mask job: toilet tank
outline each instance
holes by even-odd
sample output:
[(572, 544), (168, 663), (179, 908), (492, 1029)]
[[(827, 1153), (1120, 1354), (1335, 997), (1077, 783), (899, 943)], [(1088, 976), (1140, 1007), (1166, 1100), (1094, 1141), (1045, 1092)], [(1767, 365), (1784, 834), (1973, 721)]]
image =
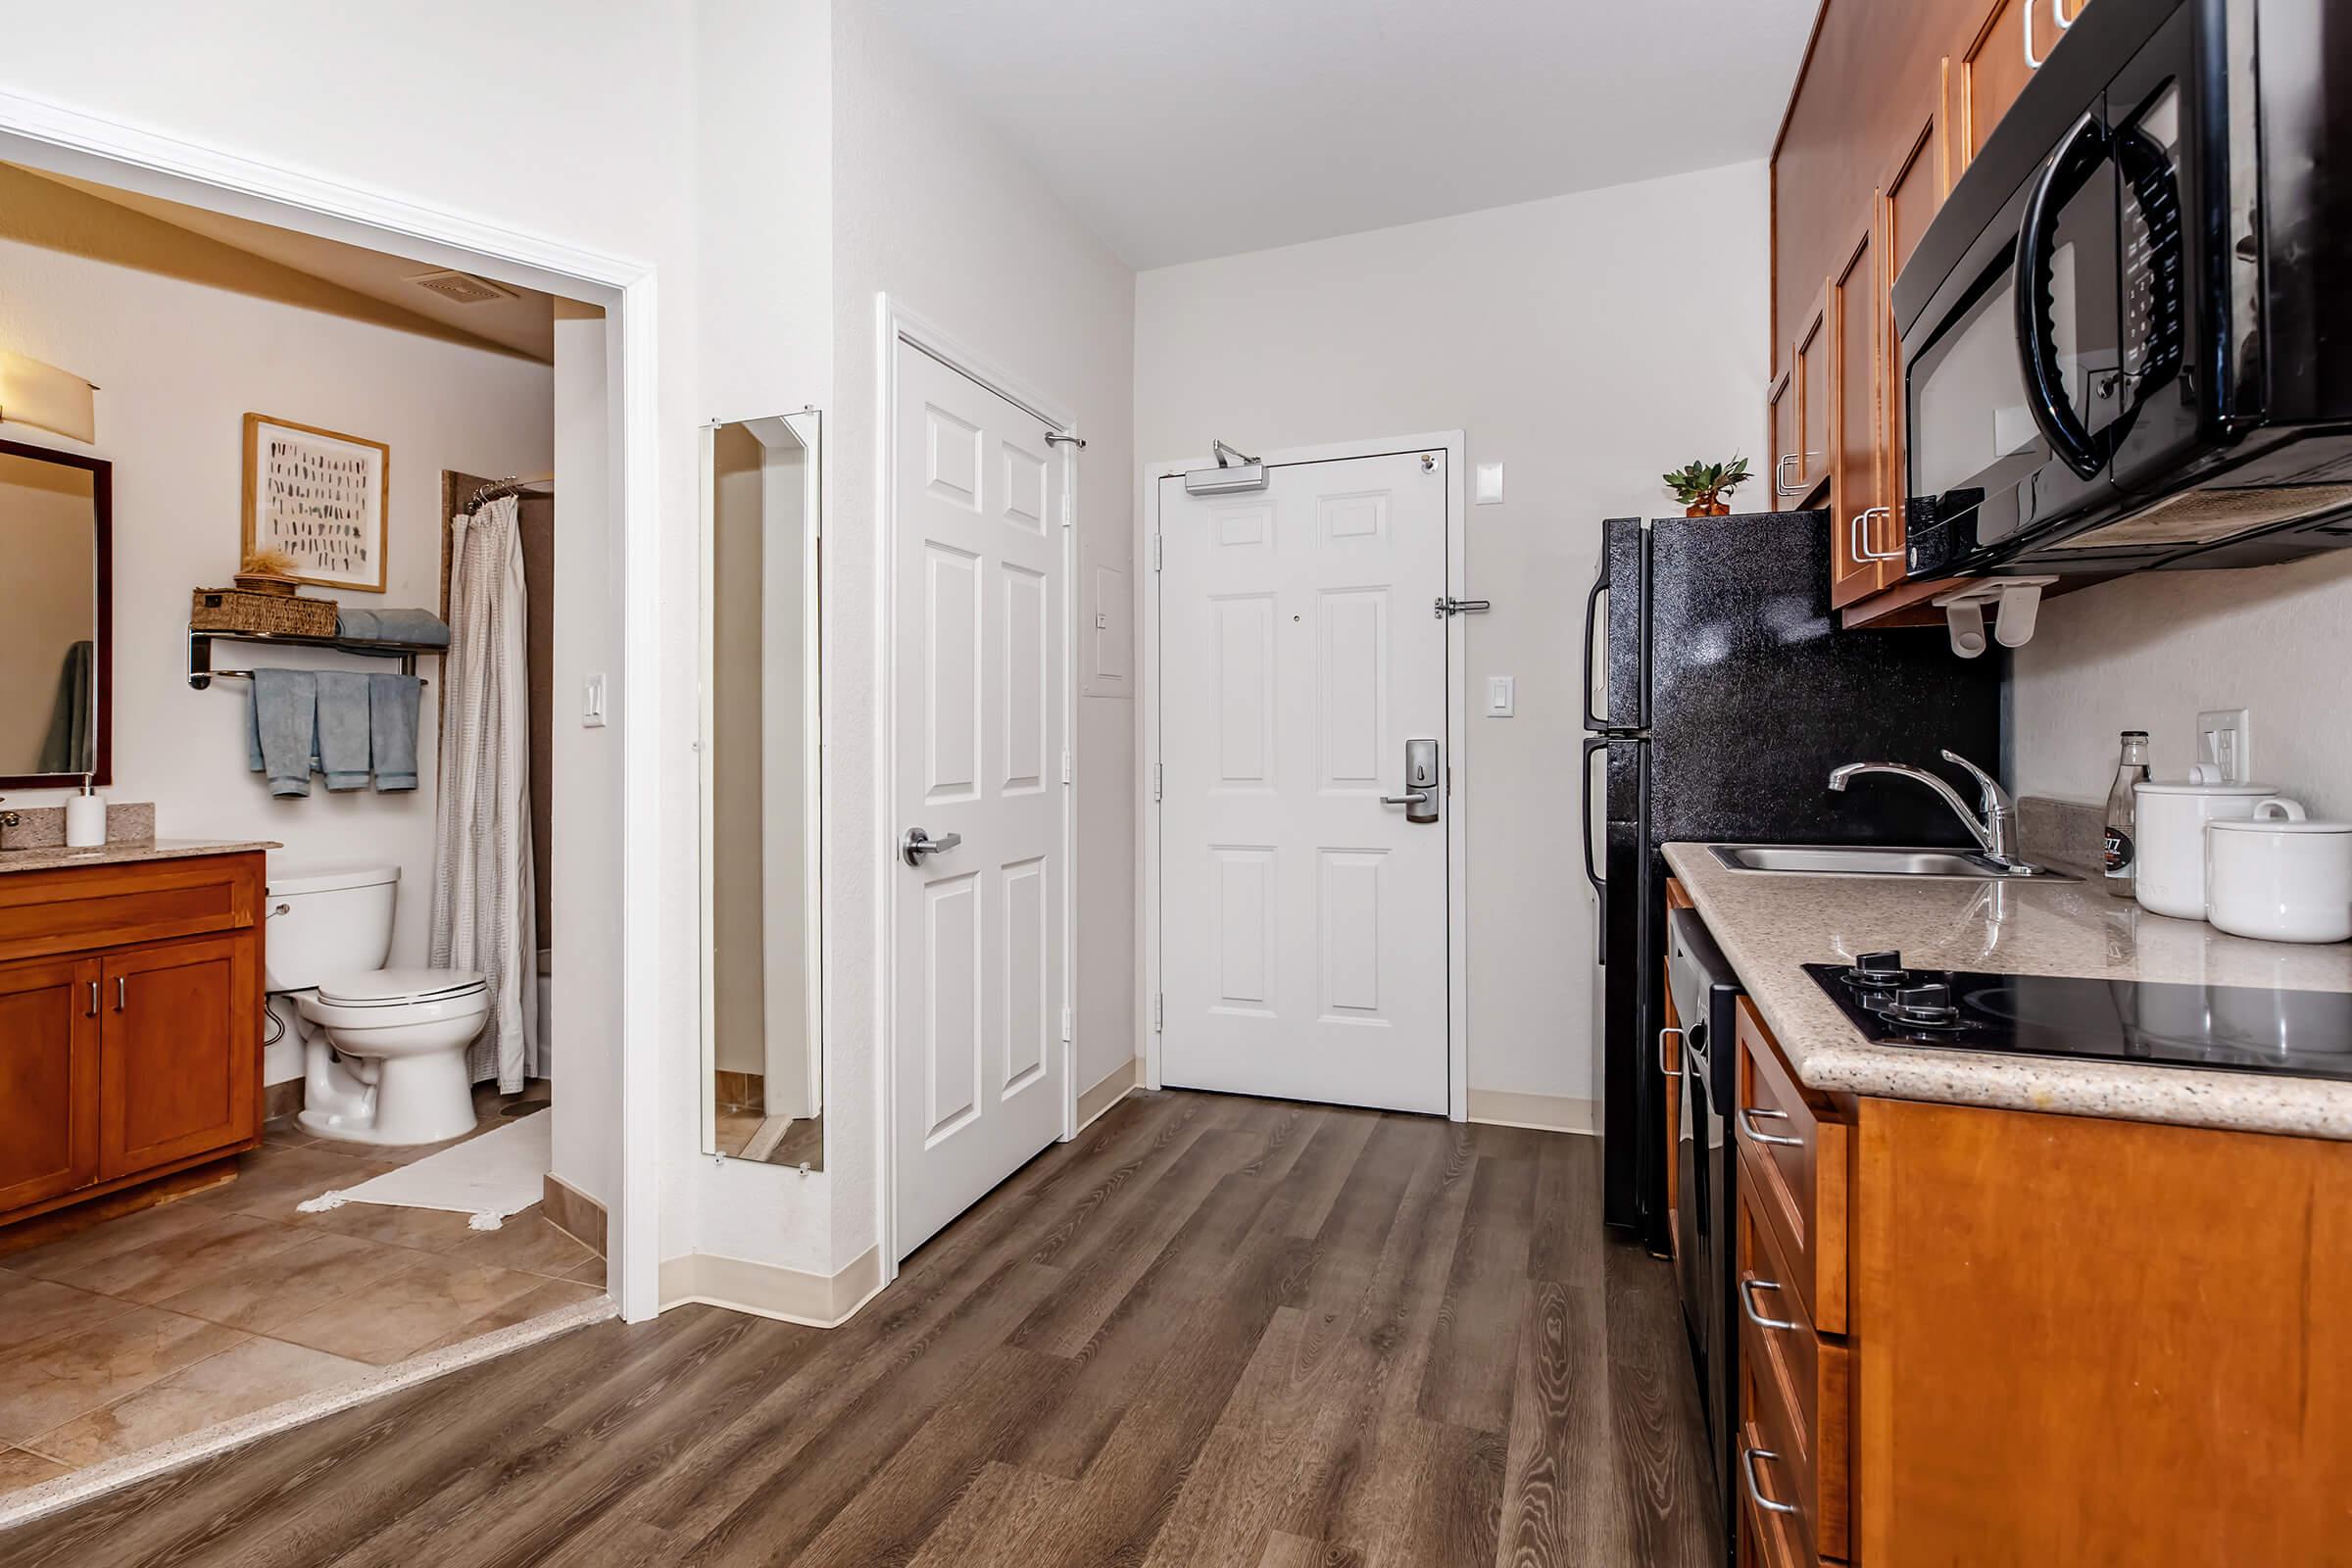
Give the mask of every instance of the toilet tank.
[(273, 993), (310, 989), (323, 980), (384, 968), (389, 956), (399, 870), (391, 865), (276, 863), (269, 865), (265, 949), (266, 989)]

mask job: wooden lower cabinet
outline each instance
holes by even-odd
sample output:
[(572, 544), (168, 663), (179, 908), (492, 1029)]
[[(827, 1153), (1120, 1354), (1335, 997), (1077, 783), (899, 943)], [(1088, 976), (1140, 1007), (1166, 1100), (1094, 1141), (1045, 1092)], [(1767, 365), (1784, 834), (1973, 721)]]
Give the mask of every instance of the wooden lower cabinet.
[[(1794, 1094), (1795, 1076), (1760, 1020), (1741, 1018), (1742, 1103), (1790, 1113), (1756, 1125), (1801, 1144), (1740, 1144), (1739, 1268), (1751, 1287), (1741, 1328), (1741, 1453), (1758, 1452), (1755, 1489), (1740, 1478), (1741, 1562), (1920, 1568), (1997, 1563), (2068, 1568), (2148, 1563), (2352, 1565), (2352, 1144), (1988, 1108)], [(1798, 1248), (1843, 1250), (1843, 1333), (1828, 1332), (1818, 1306), (1840, 1299)]]
[(92, 960), (53, 959), (0, 966), (0, 1212), (38, 1202), (96, 1181), (98, 1168), (99, 1025), (95, 1004), (99, 965)]
[[(262, 856), (252, 855), (0, 875), (0, 1226), (253, 1147), (259, 1141), (262, 1068)], [(109, 929), (142, 936), (161, 929), (190, 934), (109, 945)], [(84, 951), (55, 953), (66, 931)]]

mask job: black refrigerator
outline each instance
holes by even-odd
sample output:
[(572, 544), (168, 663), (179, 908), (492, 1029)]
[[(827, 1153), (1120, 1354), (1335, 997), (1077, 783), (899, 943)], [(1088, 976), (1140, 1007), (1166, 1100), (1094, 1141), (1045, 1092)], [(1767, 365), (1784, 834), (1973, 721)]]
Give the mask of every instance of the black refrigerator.
[(1897, 779), (1868, 779), (1841, 795), (1826, 789), (1830, 770), (1849, 760), (1897, 760), (1956, 775), (1938, 756), (1947, 747), (1995, 773), (2004, 772), (2002, 703), (2006, 657), (1997, 647), (1974, 661), (1955, 657), (1942, 627), (1842, 630), (1829, 602), (1832, 517), (1815, 511), (1690, 518), (1609, 518), (1585, 621), (1584, 859), (1598, 898), (1605, 1221), (1666, 1250), (1669, 1220), (1665, 1207), (1667, 1088), (1655, 1049), (1661, 1018), (1666, 842), (1694, 841), (1974, 846), (1962, 822), (1931, 792)]

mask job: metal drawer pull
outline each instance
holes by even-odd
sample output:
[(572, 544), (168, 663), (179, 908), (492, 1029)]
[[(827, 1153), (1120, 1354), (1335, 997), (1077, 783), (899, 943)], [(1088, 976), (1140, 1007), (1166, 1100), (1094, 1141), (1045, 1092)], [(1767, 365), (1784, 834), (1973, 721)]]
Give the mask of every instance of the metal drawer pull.
[(1800, 1138), (1774, 1135), (1761, 1132), (1754, 1124), (1757, 1117), (1785, 1121), (1789, 1119), (1787, 1112), (1755, 1107), (1744, 1107), (1739, 1111), (1739, 1123), (1741, 1131), (1758, 1144), (1776, 1147), (1803, 1147), (1805, 1141)]
[(1796, 453), (1788, 453), (1781, 456), (1776, 462), (1774, 472), (1774, 487), (1776, 492), (1783, 496), (1790, 496), (1800, 493), (1797, 489), (1789, 485), (1782, 476), (1787, 468), (1800, 460)]
[(2036, 71), (2044, 64), (2046, 57), (2038, 59), (2034, 54), (2032, 36), (2034, 8), (2030, 3), (2020, 7), (2021, 24), (2024, 58), (2030, 69)]
[(1854, 559), (1858, 562), (1876, 562), (1898, 559), (1904, 555), (1904, 551), (1878, 551), (1870, 545), (1870, 519), (1875, 516), (1884, 516), (1891, 520), (1892, 507), (1878, 507), (1869, 509), (1857, 515), (1853, 532)]
[(1773, 1514), (1792, 1514), (1799, 1511), (1796, 1504), (1774, 1500), (1763, 1494), (1758, 1476), (1757, 1463), (1759, 1459), (1779, 1460), (1777, 1451), (1748, 1447), (1742, 1449), (1742, 1464), (1745, 1490), (1750, 1499), (1759, 1507)]
[(1660, 1029), (1657, 1040), (1657, 1061), (1661, 1073), (1668, 1077), (1680, 1077), (1680, 1069), (1670, 1068), (1666, 1065), (1665, 1045), (1667, 1035), (1686, 1036), (1686, 1031), (1678, 1026), (1665, 1026)]
[(126, 1005), (126, 976), (117, 975), (117, 999), (115, 1010), (119, 1012), (123, 1011)]
[(2068, 17), (2065, 13), (2064, 0), (2051, 0), (2051, 10), (2054, 21), (2062, 32), (2072, 27), (2075, 19)]
[(1758, 1291), (1780, 1292), (1785, 1288), (1778, 1282), (1764, 1281), (1752, 1275), (1744, 1275), (1739, 1282), (1739, 1292), (1743, 1312), (1749, 1321), (1763, 1329), (1777, 1331), (1793, 1331), (1799, 1326), (1795, 1321), (1765, 1317), (1754, 1302), (1754, 1293)]
[(89, 982), (89, 994), (88, 1008), (85, 1016), (95, 1018), (99, 1015), (100, 1005), (100, 986), (98, 981), (94, 979)]

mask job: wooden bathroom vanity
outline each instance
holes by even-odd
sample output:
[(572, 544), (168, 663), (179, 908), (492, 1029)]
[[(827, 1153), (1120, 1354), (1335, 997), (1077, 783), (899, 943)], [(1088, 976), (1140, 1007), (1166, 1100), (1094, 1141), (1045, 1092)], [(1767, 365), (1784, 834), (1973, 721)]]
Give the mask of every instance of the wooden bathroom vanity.
[(262, 1108), (265, 845), (145, 843), (82, 852), (28, 850), (0, 853), (0, 1227), (176, 1175), (234, 1174), (233, 1155), (259, 1144)]

